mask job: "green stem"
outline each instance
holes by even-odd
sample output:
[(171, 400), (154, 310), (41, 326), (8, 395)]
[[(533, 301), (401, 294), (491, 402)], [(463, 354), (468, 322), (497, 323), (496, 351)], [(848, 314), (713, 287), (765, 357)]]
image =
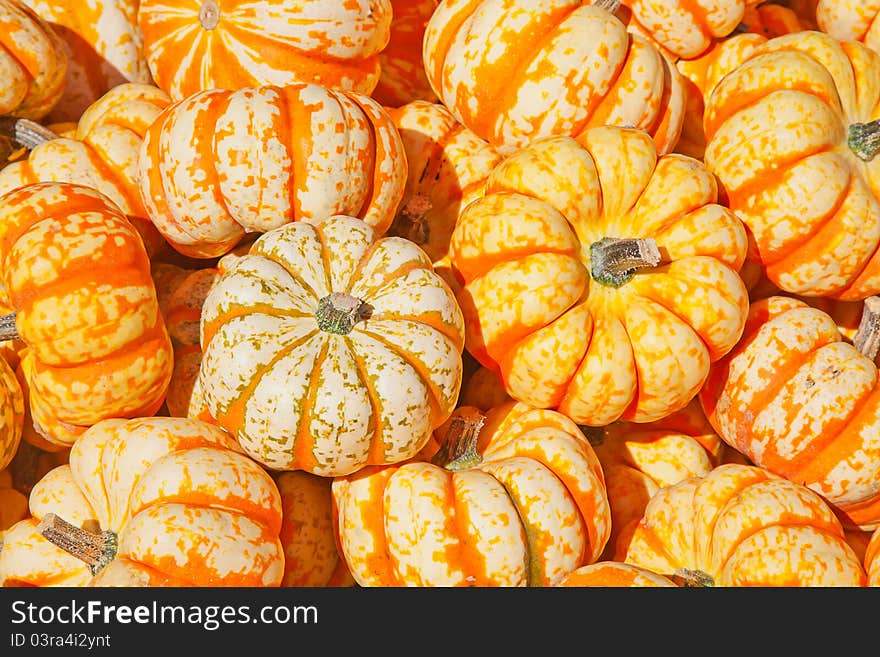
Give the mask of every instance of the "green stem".
[(369, 318), (373, 308), (361, 300), (346, 293), (332, 293), (319, 300), (315, 316), (319, 328), (326, 332), (343, 335), (349, 334), (356, 323)]
[(605, 237), (590, 245), (590, 258), (591, 274), (594, 280), (602, 284), (616, 288), (631, 280), (637, 269), (655, 267), (661, 263), (661, 254), (654, 239), (650, 238), (617, 238)]
[(466, 417), (462, 416), (453, 417), (443, 443), (431, 462), (451, 471), (464, 470), (474, 467), (480, 463), (482, 459), (477, 450), (477, 443), (479, 432), (485, 420), (485, 416), (481, 414), (474, 414)]
[(53, 513), (49, 513), (38, 523), (37, 532), (58, 547), (81, 560), (88, 566), (91, 573), (95, 575), (115, 558), (118, 548), (118, 537), (113, 531), (90, 531), (71, 524)]
[(880, 149), (880, 119), (866, 123), (855, 123), (850, 125), (848, 129), (847, 144), (855, 155), (864, 161), (871, 161)]

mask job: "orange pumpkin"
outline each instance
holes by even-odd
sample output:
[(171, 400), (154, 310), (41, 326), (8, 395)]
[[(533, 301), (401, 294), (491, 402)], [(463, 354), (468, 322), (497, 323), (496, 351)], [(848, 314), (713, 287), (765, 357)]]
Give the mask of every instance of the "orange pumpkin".
[(816, 21), (819, 29), (840, 40), (854, 40), (859, 41), (876, 51), (880, 51), (880, 0), (819, 0), (816, 6)]
[(858, 587), (866, 585), (866, 573), (860, 561), (846, 540), (843, 528), (832, 509), (820, 496), (810, 489), (773, 474), (762, 467), (724, 463), (702, 477), (689, 478), (660, 490), (649, 501), (644, 516), (635, 529), (624, 562), (659, 573), (676, 575), (690, 586)]
[(489, 174), (502, 158), (495, 148), (482, 140), (456, 120), (447, 108), (441, 104), (422, 101), (413, 101), (398, 108), (389, 110), (389, 114), (400, 134), (407, 160), (407, 177), (405, 189), (392, 224), (388, 230), (388, 235), (397, 235), (413, 241), (426, 251), (437, 270), (451, 286), (455, 283), (455, 274), (450, 269), (448, 258), (450, 236), (463, 209), (482, 193)]
[(21, 441), (24, 418), (24, 399), (20, 385), (13, 369), (4, 358), (0, 357), (0, 470), (4, 470), (12, 460), (18, 448)]
[(279, 537), (282, 518), (280, 495), (270, 475), (239, 451), (232, 439), (220, 429), (193, 419), (146, 417), (128, 420), (108, 418), (90, 427), (70, 450), (70, 463), (51, 470), (34, 487), (28, 499), (32, 516), (9, 528), (0, 557), (0, 581), (1, 585), (62, 586), (221, 586), (253, 587), (280, 586), (285, 561)]
[(752, 302), (742, 340), (726, 357), (714, 364), (699, 398), (708, 418), (720, 437), (758, 466), (816, 491), (834, 507), (846, 524), (868, 530), (880, 525), (880, 446), (876, 439), (880, 416), (880, 393), (877, 368), (871, 359), (843, 338), (832, 317), (800, 300), (785, 296), (775, 296)]
[(234, 91), (219, 89), (200, 92), (167, 107), (146, 131), (139, 159), (139, 186), (149, 217), (172, 246), (185, 255), (197, 258), (212, 258), (227, 253), (250, 232), (264, 232), (290, 222), (344, 213), (360, 218), (383, 234), (389, 227), (404, 191), (407, 171), (406, 157), (400, 137), (387, 112), (370, 97), (311, 84), (293, 84), (284, 87), (265, 86)]
[(376, 86), (380, 73), (379, 54), (389, 42), (392, 11), (390, 0), (360, 0), (349, 2), (263, 0), (257, 13), (253, 6), (230, 0), (140, 0), (138, 22), (143, 34), (145, 56), (155, 83), (177, 101), (201, 91), (218, 88), (234, 90), (246, 87), (307, 82), (369, 94)]
[(612, 561), (608, 560), (582, 566), (569, 573), (557, 582), (555, 586), (564, 587), (673, 587), (678, 586), (672, 579), (644, 568), (620, 561)]
[(880, 527), (872, 533), (865, 552), (864, 563), (868, 578), (868, 585), (872, 587), (876, 587), (880, 586)]
[(38, 120), (46, 116), (59, 100), (64, 89), (68, 60), (62, 41), (50, 25), (34, 11), (18, 0), (0, 0), (0, 79), (4, 80), (0, 88), (0, 117), (9, 116)]
[(440, 0), (390, 0), (392, 9), (389, 40), (386, 46), (378, 55), (381, 73), (379, 80), (371, 95), (381, 104), (388, 107), (397, 107), (417, 100), (421, 101), (434, 102), (438, 100), (427, 79), (422, 58), (422, 43), (427, 23)]
[(339, 544), (353, 577), (362, 586), (550, 586), (578, 567), (597, 561), (608, 538), (611, 521), (601, 468), (586, 438), (573, 422), (558, 412), (531, 408), (519, 402), (510, 402), (482, 414), (472, 407), (458, 407), (445, 427), (444, 441), (432, 462), (418, 460), (382, 467), (369, 467), (349, 476), (333, 478), (332, 488)]
[(281, 498), (283, 516), (280, 537), (285, 557), (284, 575), (281, 586), (286, 587), (349, 587), (355, 583), (337, 547), (334, 523), (334, 514), (331, 487), (332, 479), (300, 471), (278, 473), (276, 481)]
[(46, 182), (19, 187), (0, 198), (0, 297), (7, 299), (15, 314), (4, 317), (14, 323), (14, 332), (26, 345), (20, 364), (34, 426), (48, 442), (68, 447), (87, 427), (106, 417), (134, 417), (153, 413), (161, 406), (172, 370), (171, 343), (159, 310), (148, 258), (141, 237), (118, 207), (94, 189), (70, 183)]
[(768, 278), (783, 291), (805, 296), (823, 296), (856, 301), (880, 292), (880, 202), (875, 191), (878, 187), (877, 160), (873, 160), (880, 113), (880, 55), (859, 42), (842, 42), (819, 31), (803, 31), (767, 40), (720, 81), (707, 98), (704, 122), (707, 143), (704, 160), (725, 189), (729, 206), (750, 230), (749, 258), (765, 266)]
[(51, 122), (78, 121), (84, 110), (112, 88), (127, 82), (147, 84), (153, 82), (144, 56), (142, 35), (137, 23), (138, 0), (22, 0), (52, 26), (61, 39), (68, 60), (63, 95), (45, 119)]
[(641, 36), (628, 34), (623, 23), (610, 12), (585, 0), (550, 0), (539, 4), (503, 3), (492, 0), (465, 2), (442, 0), (430, 18), (424, 35), (423, 50), (425, 70), (434, 92), (460, 122), (507, 155), (537, 138), (554, 135), (578, 136), (591, 127), (605, 124), (639, 128), (651, 134), (659, 153), (671, 152), (681, 132), (685, 99), (682, 78), (657, 48)]
[(84, 110), (71, 137), (43, 138), (29, 141), (30, 152), (28, 157), (9, 164), (0, 171), (0, 195), (25, 184), (54, 181), (76, 183), (92, 187), (108, 197), (122, 209), (138, 230), (151, 258), (168, 246), (149, 218), (141, 200), (137, 180), (137, 161), (142, 140), (147, 128), (171, 101), (166, 94), (154, 86), (145, 84), (123, 83), (111, 89)]
[(538, 407), (555, 408), (581, 424), (601, 427), (619, 418), (642, 422), (657, 420), (684, 407), (698, 393), (713, 362), (730, 350), (740, 337), (748, 308), (747, 290), (737, 272), (745, 257), (746, 233), (739, 219), (716, 201), (717, 186), (711, 175), (697, 160), (676, 154), (658, 156), (649, 135), (640, 130), (601, 125), (584, 133), (579, 143), (568, 137), (549, 137), (537, 141), (504, 160), (490, 175), (484, 196), (467, 205), (452, 233), (449, 261), (465, 283), (457, 296), (465, 317), (466, 348), (482, 365), (499, 372), (511, 397)]
[(366, 466), (393, 463), (413, 457), (429, 439), (432, 430), (448, 418), (457, 400), (462, 379), (463, 319), (452, 292), (433, 268), (426, 254), (412, 242), (396, 236), (382, 237), (360, 218), (338, 215), (319, 220), (290, 223), (260, 235), (247, 254), (234, 259), (217, 279), (204, 302), (200, 326), (203, 357), (191, 398), (188, 416), (209, 418), (229, 431), (252, 457), (272, 470), (304, 470), (324, 477), (348, 474)]

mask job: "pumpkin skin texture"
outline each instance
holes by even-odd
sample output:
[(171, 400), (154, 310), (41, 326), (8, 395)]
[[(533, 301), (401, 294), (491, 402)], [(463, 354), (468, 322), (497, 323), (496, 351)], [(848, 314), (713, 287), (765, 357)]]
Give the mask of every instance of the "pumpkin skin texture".
[(726, 190), (729, 207), (741, 218), (750, 231), (749, 257), (765, 266), (768, 278), (783, 291), (805, 296), (823, 296), (846, 300), (861, 300), (880, 290), (880, 242), (879, 159), (870, 159), (869, 137), (858, 134), (880, 115), (880, 55), (858, 42), (841, 42), (819, 31), (805, 31), (770, 39), (720, 81), (707, 98), (704, 125), (707, 142), (704, 160)]
[(381, 73), (378, 83), (370, 95), (385, 107), (398, 107), (417, 100), (434, 103), (439, 100), (427, 80), (422, 57), (422, 44), (427, 23), (440, 0), (391, 0), (392, 16), (389, 41), (386, 46), (378, 55)]
[(865, 552), (864, 563), (868, 578), (868, 586), (875, 587), (880, 586), (880, 527), (872, 532)]
[[(20, 187), (0, 197), (3, 219), (0, 230), (0, 291), (15, 311), (15, 327), (26, 346), (19, 365), (26, 383), (30, 415), (39, 434), (57, 446), (68, 447), (87, 427), (106, 417), (134, 417), (152, 414), (161, 406), (172, 370), (172, 346), (158, 307), (148, 259), (141, 237), (115, 204), (93, 189), (70, 183), (46, 182)], [(60, 424), (67, 430), (56, 433), (50, 429)]]
[(428, 79), (437, 96), (464, 125), (507, 155), (540, 137), (555, 135), (577, 136), (595, 125), (633, 126), (650, 133), (660, 154), (671, 151), (681, 131), (685, 99), (682, 78), (657, 48), (641, 36), (628, 34), (623, 23), (609, 12), (584, 0), (554, 0), (528, 5), (495, 0), (443, 0), (428, 21), (423, 44), (423, 58)]
[(0, 356), (0, 470), (4, 470), (12, 460), (18, 448), (21, 441), (25, 411), (23, 393), (13, 368)]
[(876, 51), (880, 52), (880, 0), (819, 0), (816, 7), (816, 22), (820, 30), (840, 40), (846, 41), (851, 40), (859, 41)]
[(792, 297), (774, 296), (753, 302), (741, 342), (723, 359), (714, 365), (698, 399), (719, 436), (758, 466), (814, 490), (832, 505), (846, 524), (866, 530), (880, 525), (880, 444), (877, 439), (880, 416), (880, 392), (877, 385), (877, 366), (842, 337), (833, 318), (820, 310)]
[(46, 116), (59, 100), (64, 89), (68, 60), (61, 40), (49, 24), (31, 9), (16, 0), (0, 0), (0, 77), (3, 81), (0, 91), (0, 116), (8, 115), (37, 121)]
[(388, 234), (401, 236), (416, 243), (429, 255), (437, 272), (451, 285), (455, 285), (456, 279), (448, 261), (449, 241), (462, 209), (482, 194), (489, 172), (503, 160), (497, 150), (461, 124), (443, 104), (423, 101), (413, 101), (400, 107), (389, 110), (389, 114), (400, 134), (407, 160), (407, 178), (404, 192)]
[(843, 528), (831, 508), (813, 491), (755, 466), (724, 463), (703, 477), (690, 478), (660, 490), (651, 499), (630, 543), (625, 562), (656, 572), (687, 576), (700, 585), (727, 587), (760, 586), (805, 587), (858, 587), (866, 585), (866, 575), (861, 563), (846, 541)]
[(619, 561), (608, 560), (579, 567), (559, 580), (556, 586), (563, 587), (676, 587), (677, 584), (665, 576), (637, 566)]
[(10, 163), (0, 171), (0, 195), (24, 185), (39, 182), (70, 182), (92, 187), (108, 197), (122, 209), (141, 235), (149, 256), (153, 258), (167, 248), (165, 240), (149, 219), (141, 199), (137, 180), (137, 164), (141, 143), (148, 127), (171, 101), (167, 94), (154, 86), (146, 84), (122, 83), (108, 91), (83, 111), (72, 135), (46, 141), (33, 147), (27, 158)]
[[(610, 517), (601, 468), (582, 432), (569, 419), (555, 411), (535, 409), (516, 401), (488, 410), (476, 440), (475, 452), (466, 464), (443, 466), (419, 459), (391, 466), (366, 468), (350, 476), (334, 478), (332, 485), (340, 547), (355, 580), (362, 586), (549, 586), (575, 568), (597, 561), (610, 532)], [(480, 413), (473, 407), (459, 407), (452, 418), (473, 420)]]
[[(28, 498), (32, 517), (11, 527), (0, 560), (0, 582), (48, 586), (280, 586), (285, 561), (279, 537), (282, 518), (279, 490), (268, 473), (240, 452), (232, 439), (219, 428), (188, 418), (145, 417), (128, 420), (108, 418), (91, 427), (70, 450), (70, 463), (53, 469), (36, 484)], [(88, 521), (116, 535), (119, 549), (106, 555), (106, 564), (93, 576), (86, 564), (53, 544), (38, 532), (39, 522), (52, 512), (77, 527)]]
[[(659, 157), (648, 134), (640, 130), (601, 126), (584, 133), (581, 144), (568, 137), (543, 138), (504, 160), (490, 175), (484, 196), (465, 207), (450, 240), (450, 261), (465, 283), (457, 297), (464, 313), (467, 332), (466, 348), (483, 365), (499, 373), (511, 397), (538, 407), (558, 409), (582, 425), (603, 426), (619, 418), (639, 422), (652, 422), (682, 408), (694, 397), (708, 374), (709, 364), (727, 352), (739, 340), (748, 307), (747, 291), (737, 272), (745, 256), (747, 237), (741, 222), (728, 209), (716, 203), (717, 188), (711, 175), (697, 160), (674, 154)], [(660, 253), (657, 266), (614, 281), (595, 271), (594, 251), (606, 237), (654, 240)]]
[(312, 84), (294, 84), (283, 87), (267, 86), (234, 90), (217, 89), (199, 92), (166, 108), (147, 130), (139, 158), (139, 183), (143, 202), (153, 223), (176, 250), (193, 258), (212, 258), (227, 253), (250, 232), (263, 232), (296, 220), (322, 218), (336, 213), (357, 216), (384, 234), (403, 195), (407, 172), (406, 157), (399, 134), (385, 110), (369, 97)]
[(376, 86), (380, 73), (379, 54), (389, 42), (392, 11), (390, 0), (356, 0), (352, 2), (330, 2), (315, 0), (293, 3), (282, 0), (269, 0), (261, 3), (259, 13), (252, 5), (228, 0), (141, 0), (137, 20), (143, 35), (145, 56), (156, 84), (176, 101), (207, 89), (239, 89), (245, 87), (309, 82), (369, 94)]
[(49, 23), (61, 39), (68, 60), (63, 95), (45, 119), (50, 122), (78, 121), (84, 110), (115, 86), (129, 82), (149, 85), (153, 81), (143, 52), (143, 39), (136, 20), (139, 0), (28, 0), (23, 1)]
[[(211, 418), (235, 437), (250, 456), (272, 470), (304, 470), (324, 477), (348, 474), (366, 466), (400, 462), (413, 456), (428, 440), (433, 429), (448, 418), (456, 403), (462, 380), (463, 318), (452, 291), (434, 271), (426, 254), (410, 241), (397, 237), (383, 237), (358, 218), (336, 215), (318, 221), (295, 222), (263, 234), (218, 277), (204, 302), (200, 327), (203, 356), (188, 415), (197, 416), (200, 403)], [(352, 304), (354, 321), (342, 327), (340, 301)]]
[(300, 471), (279, 473), (275, 479), (281, 496), (283, 516), (280, 538), (285, 553), (285, 568), (281, 587), (349, 587), (354, 585), (354, 580), (337, 548), (331, 487), (332, 479)]

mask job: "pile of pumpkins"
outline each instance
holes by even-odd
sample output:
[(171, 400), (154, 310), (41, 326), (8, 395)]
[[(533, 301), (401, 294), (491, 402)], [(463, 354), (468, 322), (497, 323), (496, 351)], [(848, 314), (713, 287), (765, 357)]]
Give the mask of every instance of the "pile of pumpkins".
[(372, 0), (239, 3), (221, 0), (0, 0), (0, 583), (4, 586), (366, 587), (439, 586), (880, 586), (880, 149), (880, 0)]

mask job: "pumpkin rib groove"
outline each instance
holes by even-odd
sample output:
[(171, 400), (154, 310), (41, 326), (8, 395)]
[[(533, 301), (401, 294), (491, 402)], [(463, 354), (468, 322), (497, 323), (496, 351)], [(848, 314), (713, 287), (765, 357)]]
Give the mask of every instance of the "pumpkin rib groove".
[[(459, 558), (466, 563), (483, 563), (481, 573), (486, 572), (485, 560), (469, 539), (470, 534), (468, 530), (468, 517), (467, 506), (460, 498), (458, 494), (458, 488), (455, 483), (458, 474), (453, 472), (445, 478), (447, 493), (452, 502), (451, 507), (451, 524), (455, 531), (456, 545)], [(478, 578), (471, 586), (487, 586), (485, 578)]]
[[(305, 290), (308, 291), (315, 302), (315, 307), (321, 295), (316, 291), (312, 287), (297, 271), (290, 268), (284, 261), (273, 254), (262, 251), (248, 253), (268, 260), (280, 267)], [(265, 280), (254, 274), (253, 278), (260, 280)], [(326, 282), (329, 290), (329, 281)]]
[[(360, 100), (355, 93), (349, 93), (346, 98), (353, 101), (366, 118), (366, 124), (369, 135), (369, 144), (363, 149), (371, 155), (372, 166), (368, 167), (372, 172), (367, 186), (363, 193), (363, 201), (354, 216), (365, 220), (367, 214), (373, 206), (374, 196), (376, 189), (376, 177), (379, 173), (378, 160), (380, 156), (380, 142), (370, 110)], [(351, 124), (352, 118), (344, 104), (339, 103), (347, 123)], [(386, 220), (386, 225), (382, 227), (376, 227), (378, 233), (385, 233), (392, 217), (390, 211)], [(375, 247), (375, 242), (371, 247)]]
[[(308, 378), (309, 384), (302, 402), (302, 410), (293, 444), (293, 462), (297, 464), (303, 469), (313, 470), (316, 460), (313, 454), (314, 442), (311, 438), (311, 433), (309, 425), (313, 416), (314, 406), (320, 380), (320, 371), (327, 359), (331, 342), (335, 342), (333, 336), (327, 335), (313, 362), (310, 374)], [(294, 346), (290, 346), (278, 350), (286, 353), (292, 350)]]
[[(348, 350), (348, 354), (356, 368), (356, 373), (361, 384), (366, 392), (371, 407), (371, 411), (369, 421), (368, 434), (374, 436), (378, 435), (381, 429), (379, 419), (381, 416), (380, 412), (381, 406), (379, 402), (378, 396), (370, 380), (362, 360), (358, 355), (350, 338), (346, 337), (345, 339), (340, 341)], [(379, 451), (375, 443), (382, 441), (371, 440), (368, 458), (367, 459), (367, 465), (374, 463), (383, 463), (382, 457), (377, 458), (376, 453)]]

